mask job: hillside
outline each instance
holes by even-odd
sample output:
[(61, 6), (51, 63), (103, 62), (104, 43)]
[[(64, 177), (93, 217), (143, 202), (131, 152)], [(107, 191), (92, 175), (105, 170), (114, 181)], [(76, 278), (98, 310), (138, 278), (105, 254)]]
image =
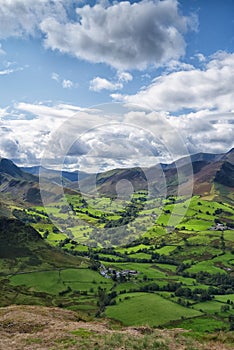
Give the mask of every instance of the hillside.
[[(40, 166), (34, 166), (32, 167), (22, 167), (21, 169), (25, 172), (38, 176), (42, 170), (48, 177), (53, 179), (54, 177), (55, 179), (60, 175), (60, 171), (56, 170), (48, 169), (46, 169)], [(68, 180), (73, 182), (78, 181), (78, 175), (80, 180), (90, 175), (84, 172), (78, 171), (71, 172), (67, 171), (62, 171), (62, 175), (64, 179)]]
[(38, 271), (53, 268), (59, 268), (69, 266), (77, 266), (81, 263), (81, 259), (66, 254), (62, 251), (50, 246), (32, 226), (26, 225), (21, 221), (16, 219), (10, 219), (2, 217), (4, 218), (0, 218), (0, 254), (1, 270), (0, 274), (17, 273), (22, 273), (28, 271)]
[[(98, 198), (94, 196), (84, 196), (77, 191), (67, 190), (63, 197), (54, 194), (46, 207), (30, 202), (14, 202), (12, 192), (1, 193), (0, 220), (0, 281), (1, 285), (0, 298), (0, 306), (17, 305), (37, 305), (55, 307), (74, 311), (83, 318), (100, 319), (108, 319), (124, 326), (137, 327), (141, 326), (160, 327), (164, 329), (180, 328), (190, 330), (192, 335), (198, 333), (200, 338), (204, 333), (226, 332), (234, 329), (234, 231), (233, 188), (221, 183), (220, 179), (215, 180), (221, 170), (225, 174), (220, 177), (228, 180), (228, 173), (232, 179), (231, 169), (233, 150), (227, 154), (218, 156), (198, 155), (193, 163), (196, 191), (200, 194), (192, 197), (190, 201), (184, 196), (173, 195), (176, 188), (176, 168), (172, 165), (165, 170), (171, 195), (163, 199), (157, 196), (148, 198), (147, 190), (143, 187), (147, 184), (143, 171), (138, 168), (130, 169), (116, 169), (110, 172), (98, 174), (99, 190), (103, 189), (103, 195)], [(136, 188), (130, 199), (116, 201), (109, 189), (114, 190), (117, 183), (127, 175)], [(189, 171), (187, 161), (181, 160), (181, 172), (184, 185), (187, 185)], [(58, 188), (58, 184), (48, 183), (48, 189), (53, 190)], [(156, 189), (163, 183), (158, 175)], [(23, 175), (14, 173), (14, 180)], [(174, 214), (175, 221), (170, 221)], [(155, 171), (155, 167), (149, 170)]]
[(36, 204), (41, 203), (40, 194), (38, 181), (38, 177), (23, 171), (18, 167), (10, 160), (4, 158), (0, 158), (0, 189), (1, 197), (4, 198), (4, 195), (7, 199), (9, 196), (17, 202), (32, 202)]
[(5, 158), (0, 158), (0, 172), (1, 174), (10, 175), (11, 177), (24, 179), (27, 180), (35, 180), (35, 178), (27, 173), (23, 171), (12, 162), (12, 161)]
[[(78, 186), (83, 193), (88, 193), (91, 195), (97, 190), (99, 194), (114, 198), (116, 197), (116, 185), (121, 180), (128, 180), (132, 184), (134, 191), (148, 190), (149, 186), (156, 196), (167, 191), (167, 195), (176, 195), (178, 188), (178, 168), (180, 175), (180, 189), (186, 193), (187, 189), (190, 185), (191, 177), (190, 164), (192, 164), (193, 174), (193, 194), (205, 196), (211, 195), (220, 200), (224, 199), (231, 201), (233, 196), (227, 196), (227, 191), (233, 194), (234, 182), (233, 175), (234, 149), (224, 154), (199, 153), (178, 160), (170, 164), (159, 164), (152, 167), (143, 169), (137, 168), (133, 168), (115, 169), (95, 175), (82, 172), (73, 172), (63, 171), (62, 175), (64, 179), (64, 186), (77, 192)], [(56, 183), (61, 187), (60, 178), (60, 172), (53, 170), (40, 168), (40, 166), (33, 167), (19, 168), (9, 161), (3, 159), (3, 165), (0, 169), (0, 191), (4, 193), (10, 192), (12, 195), (16, 190), (20, 193), (24, 190), (22, 195), (24, 199), (29, 202), (34, 200), (36, 202), (40, 201), (37, 182), (39, 173), (42, 169), (42, 175), (48, 178), (48, 192), (53, 191), (52, 183)], [(28, 190), (28, 180), (32, 181), (30, 187)], [(79, 186), (76, 185), (79, 176)], [(95, 179), (95, 187), (92, 179)], [(56, 194), (56, 187), (54, 191)]]
[[(0, 158), (0, 202), (13, 201), (18, 204), (22, 206), (27, 206), (31, 204), (38, 205), (42, 204), (40, 189), (39, 179), (37, 171), (27, 172), (17, 166), (10, 160), (4, 158)], [(51, 201), (57, 200), (60, 192), (61, 185), (60, 176), (58, 172), (54, 172), (50, 170), (45, 169), (46, 179), (45, 179), (43, 191), (46, 193), (47, 198)], [(77, 188), (70, 190), (66, 188), (66, 184), (69, 188), (69, 180), (64, 179), (63, 187), (64, 185), (65, 187), (64, 191), (71, 192), (75, 194), (77, 192)], [(72, 174), (70, 175), (74, 177), (76, 175)], [(0, 209), (0, 216), (1, 214), (1, 207)]]
[(193, 349), (200, 350), (231, 350), (231, 344), (234, 340), (232, 333), (219, 333), (208, 336), (205, 335), (198, 340), (193, 339), (189, 332), (181, 329), (161, 330), (163, 329), (154, 329), (147, 327), (134, 327), (123, 328), (108, 321), (94, 322), (82, 320), (82, 317), (71, 311), (55, 308), (51, 308), (31, 306), (11, 306), (4, 308), (0, 308), (0, 348), (6, 350), (19, 350), (23, 349), (32, 350), (38, 350), (51, 349), (62, 350), (66, 349), (73, 350), (81, 349), (90, 350), (107, 350), (111, 349), (116, 350), (124, 349), (129, 350), (152, 350), (156, 349), (161, 350), (189, 350)]
[[(234, 148), (225, 154), (216, 154), (202, 153), (191, 155), (191, 157), (182, 158), (177, 161), (170, 164), (161, 164), (145, 169), (136, 168), (126, 169), (115, 169), (107, 172), (101, 173), (97, 175), (97, 188), (100, 194), (111, 197), (116, 196), (116, 184), (122, 179), (130, 181), (135, 191), (143, 190), (147, 190), (149, 185), (154, 189), (153, 192), (156, 195), (164, 192), (166, 187), (168, 195), (176, 195), (178, 188), (178, 168), (181, 177), (180, 182), (181, 189), (185, 191), (191, 179), (190, 162), (193, 170), (193, 194), (206, 196), (210, 194), (220, 199), (223, 199), (223, 192), (230, 191), (232, 194), (234, 191), (233, 166)], [(94, 189), (89, 187), (89, 176), (80, 181), (80, 186), (84, 192), (92, 193)], [(216, 185), (221, 185), (226, 187), (218, 189)]]

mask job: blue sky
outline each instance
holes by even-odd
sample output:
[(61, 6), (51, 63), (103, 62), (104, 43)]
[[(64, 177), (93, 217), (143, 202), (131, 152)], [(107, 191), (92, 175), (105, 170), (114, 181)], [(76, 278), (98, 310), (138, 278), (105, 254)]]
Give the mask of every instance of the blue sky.
[[(162, 1), (152, 0), (124, 2), (69, 0), (48, 1), (44, 0), (16, 0), (12, 1), (0, 0), (0, 155), (14, 160), (17, 164), (32, 165), (40, 163), (49, 138), (56, 129), (65, 127), (67, 118), (76, 115), (78, 129), (80, 119), (84, 118), (88, 107), (104, 103), (117, 102), (143, 105), (154, 111), (156, 117), (165, 118), (166, 122), (182, 136), (189, 154), (201, 151), (214, 152), (226, 152), (233, 146), (234, 78), (234, 0), (198, 0), (184, 1), (168, 0)], [(109, 142), (110, 137), (123, 140), (122, 133), (97, 131), (91, 137), (84, 136), (82, 142), (82, 150), (93, 148), (103, 150)], [(137, 161), (125, 162), (118, 154), (118, 161), (114, 161), (115, 151), (106, 158), (101, 154), (95, 156), (103, 164), (102, 169), (118, 166), (138, 165)], [(160, 161), (167, 157), (158, 144), (152, 140), (151, 144), (145, 142), (144, 147), (140, 144), (136, 158), (144, 159), (143, 149), (156, 148), (153, 155), (160, 155)], [(76, 155), (67, 162), (75, 169), (79, 163), (87, 164), (86, 153), (78, 150)], [(136, 148), (135, 142), (124, 156), (127, 160)], [(94, 127), (97, 119), (94, 113), (90, 127)], [(174, 156), (184, 155), (177, 151)], [(124, 136), (126, 140), (130, 139), (129, 134)], [(141, 127), (145, 127), (144, 118)]]

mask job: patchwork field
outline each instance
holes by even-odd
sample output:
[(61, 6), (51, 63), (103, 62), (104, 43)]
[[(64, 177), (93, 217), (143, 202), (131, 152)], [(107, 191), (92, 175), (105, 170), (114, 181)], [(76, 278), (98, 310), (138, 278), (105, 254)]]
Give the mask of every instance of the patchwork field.
[[(29, 303), (50, 305), (75, 310), (93, 317), (107, 317), (128, 326), (147, 325), (151, 326), (178, 327), (204, 332), (234, 329), (234, 236), (233, 225), (234, 211), (230, 204), (211, 200), (205, 200), (198, 196), (192, 198), (185, 215), (181, 214), (188, 203), (185, 198), (170, 197), (163, 201), (159, 200), (149, 199), (145, 208), (146, 193), (136, 194), (131, 201), (118, 203), (113, 200), (104, 197), (97, 201), (91, 198), (87, 202), (79, 196), (66, 195), (70, 206), (69, 211), (64, 201), (50, 204), (46, 210), (41, 206), (26, 208), (12, 207), (13, 215), (36, 229), (45, 242), (64, 251), (67, 257), (83, 259), (77, 266), (62, 266), (29, 271), (24, 271), (23, 262), (17, 270), (0, 277), (5, 295), (0, 305)], [(169, 230), (165, 226), (174, 210), (182, 221)], [(54, 224), (59, 222), (60, 231)], [(122, 240), (122, 244), (113, 244)], [(119, 225), (124, 228), (119, 230)]]

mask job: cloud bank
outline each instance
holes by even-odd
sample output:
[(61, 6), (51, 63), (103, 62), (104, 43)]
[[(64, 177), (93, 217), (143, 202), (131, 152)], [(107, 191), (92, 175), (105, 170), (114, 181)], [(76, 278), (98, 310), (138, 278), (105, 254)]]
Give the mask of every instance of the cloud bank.
[(0, 0), (0, 39), (4, 39), (8, 37), (18, 37), (33, 36), (38, 33), (38, 25), (45, 19), (49, 17), (57, 18), (61, 22), (67, 20), (67, 14), (66, 9), (68, 6), (68, 0), (58, 0), (54, 1), (42, 0), (37, 1), (33, 0)]
[(59, 0), (53, 1), (41, 0), (37, 1), (33, 0), (0, 0), (0, 39), (5, 39), (9, 37), (37, 37), (44, 41), (45, 47), (62, 52), (93, 63), (104, 63), (120, 70), (129, 69), (145, 69), (149, 64), (157, 67), (172, 59), (179, 59), (185, 52), (185, 45), (184, 34), (190, 29), (194, 30), (196, 26), (196, 16), (185, 17), (180, 11), (177, 0), (145, 0), (132, 3), (128, 1), (123, 1), (111, 3), (104, 1), (91, 6), (80, 3), (74, 0)]
[(218, 52), (208, 60), (203, 69), (193, 67), (188, 70), (182, 70), (158, 77), (148, 86), (139, 91), (134, 95), (127, 95), (113, 94), (112, 98), (119, 100), (132, 103), (140, 103), (158, 111), (164, 111), (175, 112), (192, 109), (196, 111), (207, 109), (213, 111), (226, 112), (230, 112), (234, 110), (234, 100), (233, 96), (234, 86), (234, 53)]
[[(91, 171), (98, 167), (100, 171), (118, 167), (145, 166), (153, 165), (160, 161), (165, 162), (172, 161), (173, 157), (183, 156), (177, 148), (178, 140), (178, 134), (184, 141), (184, 143), (190, 153), (203, 152), (219, 153), (225, 152), (234, 147), (233, 135), (234, 123), (234, 113), (213, 113), (207, 110), (176, 116), (162, 112), (145, 112), (144, 109), (138, 110), (134, 108), (128, 113), (123, 114), (122, 125), (111, 125), (108, 113), (100, 114), (97, 106), (96, 110), (83, 109), (77, 106), (60, 104), (53, 105), (19, 103), (12, 109), (0, 109), (0, 140), (1, 156), (11, 159), (22, 165), (32, 165), (39, 164), (44, 152), (48, 147), (48, 143), (54, 131), (65, 122), (66, 128), (62, 128), (58, 134), (57, 140), (54, 144), (55, 149), (50, 149), (58, 155), (64, 152), (71, 141), (71, 134), (75, 132), (76, 140), (67, 152), (66, 167), (73, 170), (79, 167), (87, 171)], [(175, 146), (169, 159), (168, 154), (165, 150), (165, 142)], [(157, 131), (152, 136), (145, 131), (153, 129)], [(56, 161), (52, 152), (52, 160), (50, 164), (56, 166)], [(166, 120), (166, 124), (162, 125), (162, 120)], [(136, 123), (142, 127), (134, 127)], [(99, 128), (96, 126), (104, 126)]]
[(181, 57), (185, 51), (185, 43), (183, 35), (194, 23), (194, 17), (186, 17), (181, 14), (178, 8), (178, 2), (174, 0), (167, 0), (163, 1), (153, 0), (148, 0), (135, 3), (131, 3), (127, 1), (110, 4), (102, 2), (93, 6), (87, 5), (76, 9), (78, 20), (74, 22), (61, 23), (57, 18), (47, 18), (43, 20), (40, 26), (42, 32), (46, 35), (45, 46), (54, 50), (58, 50), (63, 53), (67, 53), (81, 59), (96, 63), (105, 63), (118, 69), (144, 69), (149, 65), (159, 66), (171, 59)]

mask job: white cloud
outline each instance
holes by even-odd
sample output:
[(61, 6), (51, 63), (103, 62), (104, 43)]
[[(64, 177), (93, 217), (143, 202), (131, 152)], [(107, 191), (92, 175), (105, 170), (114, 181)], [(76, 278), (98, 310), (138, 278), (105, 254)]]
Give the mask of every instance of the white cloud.
[(7, 68), (9, 69), (0, 70), (0, 76), (8, 75), (14, 73), (18, 71), (22, 71), (23, 69), (23, 67), (19, 67), (14, 69)]
[(67, 79), (64, 79), (62, 83), (63, 88), (68, 89), (72, 88), (73, 86), (74, 88), (74, 84), (71, 80)]
[(12, 108), (10, 107), (0, 110), (0, 117), (2, 114), (3, 119), (0, 119), (0, 144), (1, 156), (9, 158), (22, 165), (32, 165), (39, 164), (44, 151), (45, 151), (52, 132), (53, 132), (65, 121), (78, 113), (78, 112), (83, 113), (83, 109), (77, 106), (59, 104), (54, 106), (52, 104), (51, 106), (40, 103), (32, 104), (22, 102), (17, 104)]
[(202, 69), (195, 68), (188, 70), (183, 70), (158, 77), (148, 86), (144, 88), (134, 95), (128, 95), (112, 94), (113, 98), (136, 104), (140, 103), (158, 111), (169, 111), (173, 112), (185, 109), (204, 110), (204, 109), (215, 110), (223, 112), (234, 110), (234, 100), (233, 96), (234, 86), (234, 54), (219, 52), (212, 56)]
[(1, 70), (0, 73), (0, 75), (8, 75), (14, 72), (14, 70), (12, 69), (4, 69), (6, 70)]
[(206, 57), (201, 53), (197, 53), (199, 54), (195, 54), (195, 58), (196, 56), (200, 63), (201, 62), (205, 62), (206, 61)]
[(143, 69), (150, 65), (159, 66), (172, 59), (178, 59), (185, 51), (185, 43), (183, 34), (195, 24), (194, 17), (186, 17), (182, 15), (178, 9), (178, 2), (175, 0), (167, 0), (163, 1), (153, 0), (147, 0), (133, 3), (126, 1), (112, 3), (102, 2), (97, 4), (92, 7), (89, 5), (77, 8), (78, 21), (62, 23), (55, 16), (46, 18), (42, 22), (40, 27), (46, 36), (45, 45), (53, 50), (58, 50), (63, 53), (67, 53), (79, 58), (87, 60), (95, 63), (102, 62), (121, 70), (124, 69)]
[[(59, 104), (55, 106), (52, 106), (46, 105), (42, 103), (33, 104), (22, 102), (15, 105), (15, 110), (17, 111), (21, 111), (32, 114), (41, 118), (51, 120), (51, 118), (56, 118), (58, 124), (58, 118), (65, 119), (70, 117), (76, 113), (77, 111), (77, 105), (76, 108), (71, 105), (67, 105)], [(78, 110), (82, 110), (81, 108)]]
[(7, 54), (6, 53), (2, 48), (2, 44), (0, 42), (0, 56)]
[(43, 19), (50, 17), (56, 17), (59, 21), (63, 21), (67, 18), (66, 13), (66, 6), (68, 6), (68, 0), (58, 0), (54, 1), (42, 0), (0, 0), (0, 38), (6, 38), (12, 36), (19, 37), (31, 35), (35, 35), (38, 30), (38, 26)]
[(178, 71), (182, 71), (193, 70), (194, 68), (194, 66), (190, 64), (183, 62), (181, 62), (177, 60), (170, 60), (166, 65), (166, 72)]
[(4, 117), (7, 116), (8, 113), (7, 110), (9, 108), (5, 107), (7, 108), (0, 108), (0, 121), (1, 119), (2, 118)]
[[(0, 122), (0, 143), (1, 155), (24, 165), (32, 165), (39, 164), (44, 151), (48, 150), (48, 143), (53, 132), (60, 128), (49, 151), (55, 166), (57, 161), (53, 155), (59, 155), (67, 149), (67, 162), (72, 170), (79, 166), (84, 170), (90, 170), (99, 168), (103, 170), (115, 167), (144, 166), (152, 165), (160, 161), (170, 161), (173, 156), (180, 156), (178, 145), (178, 134), (182, 137), (189, 151), (193, 153), (200, 152), (225, 152), (234, 146), (233, 136), (234, 122), (234, 113), (219, 113), (213, 114), (209, 109), (178, 116), (169, 115), (164, 112), (149, 112), (130, 108), (128, 113), (120, 113), (120, 125), (117, 118), (115, 123), (111, 126), (110, 111), (102, 113), (100, 109), (93, 110), (85, 109), (75, 106), (62, 104), (54, 105), (46, 105), (42, 103), (29, 104), (21, 102), (12, 108), (8, 107), (0, 110), (1, 117)], [(172, 155), (165, 151), (168, 143), (171, 147)], [(75, 141), (70, 149), (68, 147), (74, 135)], [(114, 121), (118, 113), (112, 109)], [(154, 133), (147, 135), (147, 130)]]
[(186, 115), (182, 115), (178, 117), (169, 116), (168, 119), (173, 127), (177, 129), (186, 142), (189, 152), (194, 153), (201, 152), (220, 153), (225, 152), (229, 150), (234, 147), (233, 132), (234, 134), (234, 113), (214, 113), (208, 110), (202, 110), (198, 112), (192, 112)]
[(54, 72), (51, 74), (51, 79), (57, 81), (55, 82), (59, 82), (60, 81), (60, 77), (59, 74), (58, 74)]
[(60, 83), (63, 88), (66, 89), (76, 88), (78, 87), (78, 83), (75, 83), (69, 79), (62, 79), (58, 73), (53, 72), (51, 75), (51, 79), (57, 82), (58, 83)]
[(126, 72), (118, 72), (118, 77), (119, 81), (126, 82), (128, 82), (132, 80), (133, 78), (133, 77), (130, 73)]
[(103, 90), (108, 90), (112, 91), (120, 89), (122, 89), (123, 85), (123, 84), (118, 82), (114, 83), (104, 78), (98, 77), (96, 77), (90, 81), (90, 90), (94, 91), (99, 92)]
[(93, 78), (90, 82), (90, 90), (97, 92), (99, 92), (103, 90), (106, 90), (113, 91), (122, 89), (124, 87), (124, 83), (126, 83), (132, 80), (134, 78), (133, 77), (130, 73), (121, 71), (118, 71), (114, 81), (110, 81), (110, 80), (104, 78), (98, 77)]
[(0, 38), (33, 36), (46, 37), (45, 42), (46, 47), (81, 58), (94, 63), (103, 62), (120, 70), (137, 68), (143, 69), (150, 65), (160, 66), (172, 59), (177, 59), (185, 53), (185, 47), (184, 34), (190, 29), (195, 30), (196, 20), (194, 16), (186, 17), (181, 14), (177, 0), (144, 0), (133, 3), (126, 1), (115, 2), (101, 1), (93, 6), (85, 5), (74, 0), (58, 0), (54, 1), (40, 0), (0, 0)]

